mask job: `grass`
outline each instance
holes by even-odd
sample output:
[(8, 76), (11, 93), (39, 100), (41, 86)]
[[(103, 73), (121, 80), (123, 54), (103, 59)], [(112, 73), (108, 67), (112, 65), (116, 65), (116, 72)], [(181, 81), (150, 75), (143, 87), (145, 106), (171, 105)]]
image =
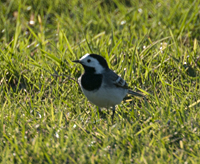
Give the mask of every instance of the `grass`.
[[(200, 17), (199, 13), (200, 7), (199, 1), (162, 0), (140, 1), (119, 1), (83, 0), (66, 1), (58, 0), (53, 1), (35, 0), (31, 1), (19, 0), (5, 0), (0, 2), (0, 91), (0, 163), (7, 163), (200, 163), (200, 143), (200, 90), (199, 86), (200, 82), (200, 49), (199, 45), (200, 35)], [(129, 98), (117, 106), (117, 112), (113, 125), (111, 121), (111, 111), (105, 112), (105, 118), (101, 118), (97, 113), (97, 108), (88, 102), (75, 81), (84, 70), (71, 62), (89, 52), (100, 54), (106, 58), (110, 67), (123, 77), (135, 91), (141, 91), (147, 95), (147, 101), (135, 97)]]

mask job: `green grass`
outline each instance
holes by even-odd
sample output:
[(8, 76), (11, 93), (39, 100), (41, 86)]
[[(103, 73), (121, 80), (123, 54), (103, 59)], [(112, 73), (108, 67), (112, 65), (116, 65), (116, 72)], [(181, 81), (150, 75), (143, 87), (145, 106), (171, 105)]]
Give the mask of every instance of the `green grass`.
[[(200, 1), (162, 0), (131, 1), (125, 0), (104, 1), (100, 0), (75, 0), (71, 1), (61, 0), (50, 1), (38, 0), (27, 1), (23, 0), (5, 0), (0, 2), (0, 103), (0, 163), (153, 163), (200, 163), (200, 156), (200, 85), (200, 49), (199, 45), (200, 37)], [(89, 103), (74, 80), (84, 72), (80, 65), (76, 65), (71, 61), (81, 57), (86, 53), (97, 53), (105, 57), (110, 67), (123, 77), (135, 91), (143, 91), (146, 95), (148, 101), (133, 97), (117, 106), (117, 112), (113, 125), (111, 121), (111, 110), (105, 111), (105, 118), (101, 118), (97, 113), (97, 107)]]

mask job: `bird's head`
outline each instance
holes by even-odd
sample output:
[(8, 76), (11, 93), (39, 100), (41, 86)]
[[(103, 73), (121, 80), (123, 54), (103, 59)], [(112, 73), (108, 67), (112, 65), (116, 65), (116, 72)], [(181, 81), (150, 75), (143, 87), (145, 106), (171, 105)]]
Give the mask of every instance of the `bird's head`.
[(74, 62), (82, 64), (83, 68), (84, 66), (85, 72), (89, 72), (97, 74), (100, 74), (105, 70), (109, 68), (107, 63), (105, 59), (102, 56), (94, 54), (86, 54), (78, 60), (72, 61)]

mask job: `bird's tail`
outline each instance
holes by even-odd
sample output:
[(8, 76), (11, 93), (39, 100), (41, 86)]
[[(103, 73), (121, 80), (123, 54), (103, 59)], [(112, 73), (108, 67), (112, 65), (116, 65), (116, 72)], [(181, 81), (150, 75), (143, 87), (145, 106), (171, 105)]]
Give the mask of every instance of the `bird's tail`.
[(133, 91), (132, 90), (128, 90), (128, 94), (132, 94), (132, 95), (140, 97), (144, 97), (144, 95)]

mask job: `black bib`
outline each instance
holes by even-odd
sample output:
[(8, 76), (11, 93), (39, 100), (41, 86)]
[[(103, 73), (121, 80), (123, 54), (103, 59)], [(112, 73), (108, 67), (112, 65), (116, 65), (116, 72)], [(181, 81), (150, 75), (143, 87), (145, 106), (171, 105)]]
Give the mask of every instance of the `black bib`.
[(83, 88), (89, 91), (96, 90), (98, 90), (100, 87), (102, 83), (103, 75), (101, 74), (97, 74), (93, 73), (95, 72), (95, 69), (91, 67), (83, 66), (85, 70), (85, 72), (82, 76), (81, 80), (81, 84)]

